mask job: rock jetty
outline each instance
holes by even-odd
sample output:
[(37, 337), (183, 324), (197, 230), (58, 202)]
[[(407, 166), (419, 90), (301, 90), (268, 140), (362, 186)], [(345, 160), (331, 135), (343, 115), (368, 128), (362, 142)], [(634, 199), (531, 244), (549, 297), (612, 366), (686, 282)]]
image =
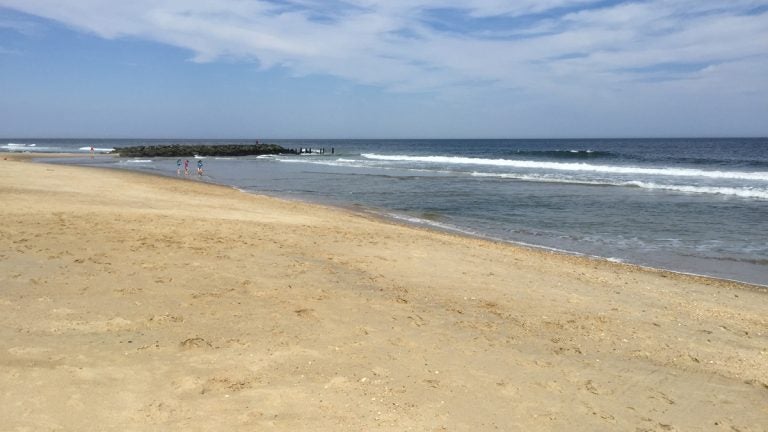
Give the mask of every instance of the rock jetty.
[(256, 155), (289, 154), (295, 152), (274, 144), (253, 144), (251, 145), (171, 145), (149, 146), (137, 146), (116, 148), (112, 153), (117, 154), (122, 157), (178, 157), (205, 156), (247, 156)]

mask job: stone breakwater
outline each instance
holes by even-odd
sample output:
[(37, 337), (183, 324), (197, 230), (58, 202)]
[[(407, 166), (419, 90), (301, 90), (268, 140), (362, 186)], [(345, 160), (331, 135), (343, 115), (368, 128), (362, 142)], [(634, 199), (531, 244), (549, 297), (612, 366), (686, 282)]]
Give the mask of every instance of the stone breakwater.
[(177, 145), (155, 146), (137, 146), (117, 148), (111, 153), (116, 154), (122, 157), (178, 157), (205, 156), (245, 156), (295, 153), (293, 151), (274, 144), (255, 144), (251, 145)]

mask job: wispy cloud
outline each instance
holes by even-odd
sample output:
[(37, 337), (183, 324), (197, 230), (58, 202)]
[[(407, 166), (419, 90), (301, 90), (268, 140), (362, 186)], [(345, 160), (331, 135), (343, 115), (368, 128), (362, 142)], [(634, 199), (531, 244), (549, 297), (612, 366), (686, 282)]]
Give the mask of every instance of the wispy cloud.
[(193, 62), (212, 62), (222, 58), (259, 63), (264, 69), (280, 65), (298, 75), (324, 74), (399, 91), (424, 91), (474, 86), (520, 89), (531, 92), (546, 92), (556, 88), (590, 89), (678, 81), (736, 82), (765, 90), (765, 78), (754, 81), (755, 73), (742, 66), (758, 67), (768, 76), (768, 1), (746, 0), (650, 0), (634, 2), (609, 2), (593, 0), (524, 0), (513, 2), (502, 0), (349, 0), (345, 1), (299, 0), (275, 1), (217, 0), (137, 0), (129, 2), (107, 2), (100, 0), (0, 0), (0, 6), (57, 21), (73, 28), (105, 38), (141, 38), (190, 50)]
[(35, 36), (39, 34), (41, 30), (39, 25), (35, 23), (31, 22), (27, 20), (13, 19), (9, 19), (0, 17), (0, 30), (9, 30), (27, 36)]

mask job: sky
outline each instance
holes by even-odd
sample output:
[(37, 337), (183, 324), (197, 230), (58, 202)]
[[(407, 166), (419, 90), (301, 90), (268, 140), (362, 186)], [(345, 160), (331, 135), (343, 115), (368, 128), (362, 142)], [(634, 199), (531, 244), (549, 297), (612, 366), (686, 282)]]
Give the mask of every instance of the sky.
[(199, 138), (531, 138), (768, 136), (768, 0), (654, 0), (630, 1), (563, 0), (163, 0), (0, 0), (0, 137)]

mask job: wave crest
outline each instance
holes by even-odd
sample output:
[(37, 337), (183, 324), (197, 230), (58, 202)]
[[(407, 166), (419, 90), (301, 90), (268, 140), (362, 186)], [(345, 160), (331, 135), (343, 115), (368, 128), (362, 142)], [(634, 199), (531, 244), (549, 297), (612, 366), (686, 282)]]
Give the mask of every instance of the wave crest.
[(650, 168), (633, 166), (601, 165), (582, 163), (572, 163), (501, 159), (472, 158), (468, 157), (440, 156), (383, 155), (368, 153), (360, 155), (368, 159), (375, 160), (401, 162), (416, 162), (449, 165), (478, 165), (532, 169), (539, 169), (559, 171), (586, 172), (594, 172), (616, 174), (634, 174), (655, 176), (711, 178), (716, 179), (731, 179), (757, 181), (768, 181), (768, 172), (745, 172), (723, 171), (668, 167)]
[(757, 199), (768, 200), (768, 189), (757, 188), (739, 187), (695, 186), (689, 185), (667, 185), (650, 182), (636, 181), (620, 181), (567, 179), (529, 175), (506, 174), (500, 173), (486, 173), (474, 172), (470, 175), (477, 177), (491, 177), (525, 181), (551, 183), (559, 183), (592, 186), (604, 186), (633, 187), (645, 189), (662, 190), (687, 193), (702, 194), (715, 194)]

